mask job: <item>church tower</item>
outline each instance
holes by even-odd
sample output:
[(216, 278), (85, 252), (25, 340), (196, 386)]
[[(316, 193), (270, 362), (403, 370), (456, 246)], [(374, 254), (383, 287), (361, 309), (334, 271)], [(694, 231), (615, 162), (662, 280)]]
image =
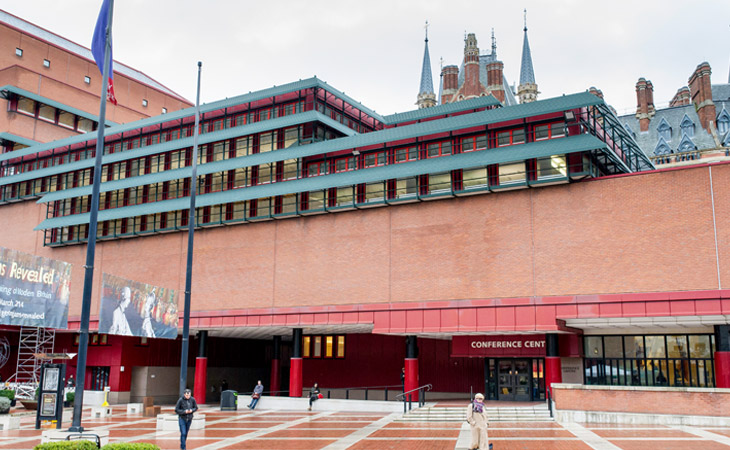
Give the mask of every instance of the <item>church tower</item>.
[(525, 9), (524, 30), (524, 37), (521, 63), (520, 82), (518, 86), (518, 92), (517, 92), (520, 104), (527, 103), (536, 101), (538, 93), (539, 94), (535, 80), (530, 48), (528, 39), (526, 21), (526, 11)]
[(424, 53), (420, 87), (416, 104), (419, 109), (436, 106), (436, 96), (434, 92), (430, 58), (428, 46), (428, 37), (427, 33), (428, 25), (428, 21), (426, 24), (425, 47)]

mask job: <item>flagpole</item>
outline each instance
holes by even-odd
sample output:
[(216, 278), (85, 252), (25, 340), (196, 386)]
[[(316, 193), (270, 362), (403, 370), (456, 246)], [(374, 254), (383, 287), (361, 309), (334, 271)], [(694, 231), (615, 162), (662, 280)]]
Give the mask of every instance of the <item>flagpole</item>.
[(194, 233), (195, 223), (195, 207), (197, 179), (198, 139), (199, 134), (200, 98), (200, 87), (202, 66), (202, 62), (198, 61), (198, 73), (193, 146), (192, 153), (192, 169), (190, 187), (190, 205), (188, 223), (188, 240), (184, 312), (181, 357), (179, 394), (181, 398), (186, 388), (187, 380), (188, 351), (189, 345), (189, 332), (192, 274)]
[(100, 191), (101, 172), (104, 143), (105, 120), (109, 71), (111, 59), (111, 36), (114, 0), (110, 0), (104, 51), (104, 60), (98, 129), (96, 148), (92, 195), (88, 233), (87, 250), (82, 301), (82, 306), (77, 363), (75, 397), (72, 424), (68, 431), (75, 432), (84, 432), (81, 424), (89, 331), (90, 312), (97, 230), (97, 222)]

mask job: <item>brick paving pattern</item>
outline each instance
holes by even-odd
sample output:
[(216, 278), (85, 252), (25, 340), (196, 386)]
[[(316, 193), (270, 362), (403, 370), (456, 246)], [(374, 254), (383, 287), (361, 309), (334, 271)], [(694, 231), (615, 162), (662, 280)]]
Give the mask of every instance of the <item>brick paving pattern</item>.
[[(190, 430), (188, 448), (198, 450), (408, 450), (465, 450), (468, 443), (468, 425), (451, 422), (397, 422), (398, 414), (310, 412), (250, 411), (220, 412), (218, 408), (204, 407), (200, 411), (206, 415), (206, 430)], [(730, 427), (679, 427), (647, 425), (589, 424), (543, 422), (513, 423), (502, 422), (490, 424), (489, 436), (495, 450), (676, 450), (690, 448), (706, 450), (730, 450)], [(163, 450), (179, 449), (179, 431), (156, 431), (156, 419), (143, 417), (139, 414), (127, 415), (125, 407), (114, 407), (112, 418), (90, 419), (88, 409), (84, 415), (83, 426), (89, 430), (96, 428), (110, 430), (110, 442), (149, 442), (157, 445)], [(34, 414), (22, 417), (20, 430), (0, 431), (0, 449), (30, 449), (40, 443), (41, 430), (34, 430)], [(163, 408), (163, 413), (172, 413), (171, 408)], [(64, 423), (64, 429), (71, 423)]]

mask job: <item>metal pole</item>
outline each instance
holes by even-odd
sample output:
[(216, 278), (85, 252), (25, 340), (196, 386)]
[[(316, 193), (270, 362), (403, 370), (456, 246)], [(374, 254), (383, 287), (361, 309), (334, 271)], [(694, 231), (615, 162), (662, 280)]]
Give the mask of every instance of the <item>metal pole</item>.
[(114, 0), (111, 0), (108, 14), (103, 72), (101, 87), (100, 108), (96, 148), (92, 194), (88, 234), (86, 261), (84, 266), (85, 270), (82, 300), (82, 305), (76, 377), (77, 383), (72, 421), (69, 431), (74, 432), (83, 432), (81, 422), (89, 331), (90, 312), (97, 230), (97, 222), (100, 191), (102, 160), (104, 145), (105, 119), (109, 73), (111, 61), (111, 34), (114, 4)]
[(192, 156), (192, 168), (190, 188), (190, 205), (188, 225), (188, 238), (187, 261), (183, 327), (179, 394), (181, 398), (186, 388), (188, 357), (191, 292), (194, 236), (195, 220), (195, 202), (197, 182), (198, 137), (199, 133), (200, 97), (200, 85), (202, 66), (202, 62), (198, 61), (198, 68), (197, 91), (196, 100), (194, 138)]

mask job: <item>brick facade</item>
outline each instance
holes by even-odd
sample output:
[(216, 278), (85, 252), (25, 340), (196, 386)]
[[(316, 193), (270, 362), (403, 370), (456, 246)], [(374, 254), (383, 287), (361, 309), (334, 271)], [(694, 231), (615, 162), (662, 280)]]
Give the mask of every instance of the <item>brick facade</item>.
[(573, 389), (558, 385), (553, 385), (554, 398), (556, 410), (591, 411), (649, 414), (661, 414), (711, 416), (725, 417), (730, 409), (730, 389), (682, 388), (617, 387), (613, 386), (589, 386)]

